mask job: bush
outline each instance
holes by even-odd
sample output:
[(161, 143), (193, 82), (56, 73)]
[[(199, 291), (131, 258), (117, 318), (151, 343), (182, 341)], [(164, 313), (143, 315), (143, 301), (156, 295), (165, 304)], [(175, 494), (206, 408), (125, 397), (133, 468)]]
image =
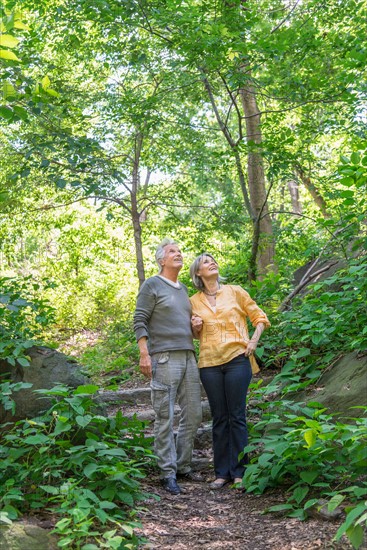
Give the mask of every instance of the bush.
[(328, 498), (330, 510), (348, 497), (347, 518), (336, 534), (336, 538), (340, 538), (343, 533), (347, 534), (355, 548), (359, 548), (363, 540), (363, 531), (361, 523), (366, 522), (366, 503), (361, 499), (367, 495), (367, 485), (365, 478), (367, 463), (367, 444), (366, 419), (353, 418), (349, 424), (335, 422), (332, 415), (326, 413), (321, 404), (313, 402), (304, 407), (286, 400), (259, 405), (265, 411), (259, 422), (252, 426), (250, 432), (251, 444), (245, 448), (243, 452), (255, 452), (259, 455), (254, 457), (246, 469), (244, 483), (248, 492), (263, 493), (268, 487), (285, 486), (288, 497), (285, 503), (270, 507), (268, 511), (285, 512), (288, 516), (306, 520), (308, 508), (318, 504), (320, 498)]
[(0, 455), (2, 462), (2, 483), (0, 489), (0, 521), (9, 522), (23, 513), (44, 509), (57, 513), (58, 519), (54, 532), (60, 536), (58, 546), (68, 548), (82, 548), (90, 550), (102, 548), (134, 548), (139, 544), (133, 530), (138, 524), (135, 519), (137, 503), (145, 497), (140, 488), (139, 481), (143, 478), (152, 461), (151, 441), (145, 437), (143, 432), (144, 424), (137, 420), (126, 420), (119, 412), (114, 419), (99, 415), (91, 395), (97, 391), (97, 386), (81, 386), (72, 392), (64, 387), (56, 387), (50, 390), (39, 390), (43, 395), (56, 397), (55, 405), (41, 417), (31, 420), (20, 421), (1, 438)]

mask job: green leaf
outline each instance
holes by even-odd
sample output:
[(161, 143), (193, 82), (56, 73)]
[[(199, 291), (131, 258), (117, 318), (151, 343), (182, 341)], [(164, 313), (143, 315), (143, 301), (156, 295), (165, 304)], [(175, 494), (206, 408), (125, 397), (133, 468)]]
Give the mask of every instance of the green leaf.
[(271, 462), (273, 458), (273, 454), (266, 453), (262, 453), (264, 454), (261, 454), (258, 460), (258, 462), (260, 466), (265, 466), (269, 464), (269, 462)]
[(292, 496), (297, 503), (298, 504), (300, 504), (304, 499), (308, 493), (310, 489), (308, 486), (304, 486), (306, 487), (298, 487), (293, 491), (293, 495)]
[(123, 449), (115, 448), (110, 448), (112, 449), (102, 450), (98, 451), (98, 456), (115, 456), (126, 457), (126, 453)]
[(4, 523), (10, 525), (12, 524), (12, 520), (9, 517), (7, 512), (4, 512), (3, 510), (1, 511), (0, 512), (0, 523)]
[(360, 161), (360, 156), (358, 152), (353, 152), (351, 155), (351, 162), (355, 165), (359, 165)]
[(318, 503), (319, 502), (317, 498), (314, 498), (309, 500), (304, 504), (303, 509), (306, 510), (311, 507)]
[(302, 358), (310, 355), (311, 354), (311, 350), (308, 348), (302, 348), (296, 353), (295, 358)]
[(268, 511), (276, 512), (280, 511), (293, 510), (293, 505), (289, 504), (278, 504), (280, 505), (275, 505), (268, 508)]
[(41, 82), (43, 89), (47, 91), (47, 88), (49, 88), (51, 84), (49, 77), (46, 75), (41, 81)]
[(310, 470), (312, 471), (302, 471), (300, 474), (300, 476), (302, 480), (310, 485), (314, 482), (317, 477), (318, 477), (319, 473), (318, 471), (314, 471)]
[(48, 88), (44, 91), (46, 91), (46, 93), (54, 97), (60, 97), (60, 94), (55, 90), (51, 88)]
[(17, 361), (21, 366), (25, 367), (30, 366), (30, 362), (24, 357), (19, 357), (18, 356)]
[(345, 499), (345, 495), (340, 494), (338, 493), (332, 497), (328, 503), (328, 511), (331, 512), (335, 510), (341, 503)]
[(354, 179), (350, 177), (345, 177), (347, 178), (342, 178), (340, 181), (341, 184), (349, 187), (355, 184)]
[(117, 505), (112, 502), (108, 501), (101, 501), (99, 504), (100, 508), (105, 509), (112, 509), (117, 508)]
[(316, 442), (317, 438), (317, 433), (315, 430), (311, 429), (304, 432), (303, 436), (307, 444), (308, 449), (309, 448), (313, 446)]
[(76, 420), (77, 424), (82, 427), (86, 427), (91, 421), (93, 417), (90, 415), (86, 415), (82, 416), (78, 415), (75, 420)]
[(132, 507), (134, 506), (134, 500), (133, 496), (129, 493), (125, 491), (120, 491), (117, 493), (117, 497), (121, 500), (120, 501), (129, 506)]
[(362, 527), (359, 525), (355, 525), (357, 526), (353, 526), (346, 530), (346, 533), (354, 549), (357, 550), (363, 545), (364, 537), (364, 531)]
[(12, 110), (9, 108), (5, 106), (0, 106), (0, 116), (4, 118), (9, 121), (13, 118), (14, 114)]
[(60, 489), (57, 487), (52, 486), (48, 485), (40, 485), (39, 487), (47, 493), (50, 494), (54, 495), (58, 495), (60, 493)]
[(0, 37), (0, 46), (4, 46), (7, 48), (12, 48), (16, 47), (19, 43), (19, 39), (18, 39), (11, 35), (7, 34), (1, 34)]
[(88, 463), (90, 464), (86, 465), (83, 471), (84, 475), (89, 478), (91, 478), (94, 472), (99, 469), (99, 466), (95, 463)]
[(96, 385), (92, 385), (90, 384), (88, 385), (84, 385), (78, 386), (74, 392), (75, 395), (84, 394), (95, 394), (99, 389), (100, 388)]
[(57, 420), (54, 431), (53, 430), (53, 435), (58, 435), (64, 432), (70, 431), (72, 429), (72, 425), (71, 424), (67, 422), (63, 422), (59, 420)]
[(2, 88), (3, 94), (3, 98), (5, 99), (9, 97), (16, 97), (17, 93), (14, 87), (9, 81), (5, 81), (3, 84)]
[(20, 59), (12, 52), (8, 50), (0, 50), (0, 58), (13, 61), (20, 61)]
[(41, 434), (39, 434), (35, 435), (29, 436), (24, 439), (24, 443), (28, 445), (42, 445), (47, 442), (49, 442), (49, 437), (45, 435)]

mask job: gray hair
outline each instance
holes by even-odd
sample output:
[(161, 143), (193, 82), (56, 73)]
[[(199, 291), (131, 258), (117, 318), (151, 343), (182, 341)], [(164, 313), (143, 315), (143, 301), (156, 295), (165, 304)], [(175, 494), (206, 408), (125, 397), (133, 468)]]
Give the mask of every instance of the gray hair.
[(165, 255), (165, 250), (164, 250), (167, 245), (175, 245), (178, 243), (172, 239), (168, 238), (166, 238), (162, 240), (162, 241), (158, 246), (156, 250), (155, 257), (157, 263), (159, 268), (159, 272), (160, 274), (163, 268), (160, 262), (164, 259)]
[[(205, 252), (198, 256), (190, 266), (190, 276), (192, 280), (194, 287), (199, 290), (204, 290), (204, 284), (201, 278), (197, 273), (199, 270), (202, 262), (205, 257), (209, 257), (216, 263), (217, 263), (215, 259), (212, 254)], [(225, 281), (225, 278), (218, 276), (218, 283)]]

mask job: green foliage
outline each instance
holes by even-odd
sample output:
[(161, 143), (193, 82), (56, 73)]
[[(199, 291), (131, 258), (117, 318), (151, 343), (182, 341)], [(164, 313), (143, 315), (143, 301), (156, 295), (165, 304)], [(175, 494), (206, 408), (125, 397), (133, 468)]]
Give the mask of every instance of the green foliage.
[(135, 519), (137, 503), (145, 497), (138, 484), (150, 466), (152, 457), (151, 441), (144, 436), (142, 422), (135, 420), (126, 420), (119, 412), (114, 419), (101, 415), (92, 397), (98, 388), (94, 386), (81, 386), (72, 392), (64, 387), (56, 387), (50, 390), (38, 390), (41, 395), (54, 397), (56, 402), (45, 414), (32, 420), (19, 421), (1, 437), (0, 454), (2, 462), (2, 484), (0, 490), (0, 505), (3, 518), (13, 520), (23, 513), (46, 508), (57, 514), (60, 519), (56, 522), (55, 531), (59, 536), (59, 547), (92, 548), (134, 548), (138, 542), (133, 529), (138, 525)]
[(131, 326), (126, 323), (120, 322), (110, 327), (105, 331), (101, 335), (97, 343), (83, 352), (80, 356), (80, 360), (88, 374), (97, 384), (110, 389), (116, 389), (116, 387), (121, 385), (133, 375), (139, 360), (139, 354), (134, 332)]
[(33, 281), (31, 277), (26, 277), (22, 279), (0, 277), (0, 286), (1, 290), (0, 299), (0, 334), (1, 338), (0, 347), (0, 358), (5, 360), (10, 364), (14, 366), (18, 363), (24, 367), (28, 366), (29, 362), (26, 354), (28, 349), (36, 343), (36, 340), (45, 328), (50, 325), (54, 317), (54, 310), (46, 299), (39, 297), (41, 288), (40, 284)]
[(284, 391), (289, 392), (298, 390), (301, 384), (309, 384), (319, 377), (321, 370), (327, 366), (338, 353), (359, 352), (367, 349), (367, 311), (365, 306), (367, 294), (367, 280), (365, 275), (367, 268), (367, 256), (362, 256), (349, 262), (333, 276), (308, 286), (306, 294), (300, 299), (294, 299), (292, 310), (274, 315), (273, 328), (268, 338), (264, 338), (263, 347), (258, 351), (274, 363), (282, 364), (282, 372), (274, 379), (274, 384), (279, 382), (285, 386)]
[[(263, 411), (260, 421), (251, 427), (250, 434), (251, 443), (245, 448), (244, 452), (258, 452), (258, 456), (254, 457), (246, 470), (244, 481), (248, 492), (263, 493), (268, 487), (285, 486), (288, 497), (286, 502), (269, 508), (269, 512), (283, 512), (292, 517), (306, 520), (308, 508), (317, 505), (320, 498), (326, 498), (329, 502), (329, 510), (333, 509), (347, 497), (349, 502), (346, 520), (339, 529), (336, 535), (338, 540), (345, 532), (352, 542), (359, 540), (362, 529), (361, 525), (366, 519), (366, 503), (360, 500), (367, 494), (367, 484), (364, 478), (367, 465), (367, 436), (365, 419), (350, 419), (354, 423), (346, 424), (334, 420), (319, 403), (309, 403), (306, 407), (287, 401), (278, 401), (270, 403), (259, 403), (258, 407)], [(354, 547), (358, 549), (361, 543)]]

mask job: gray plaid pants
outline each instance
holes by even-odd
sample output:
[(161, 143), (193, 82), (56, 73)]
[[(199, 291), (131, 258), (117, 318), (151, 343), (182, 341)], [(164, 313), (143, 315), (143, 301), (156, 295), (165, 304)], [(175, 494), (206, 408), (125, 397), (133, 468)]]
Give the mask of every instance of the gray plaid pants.
[[(152, 405), (155, 412), (154, 435), (154, 450), (157, 457), (157, 462), (161, 472), (161, 478), (175, 477), (177, 473), (188, 473), (191, 469), (192, 452), (194, 439), (202, 418), (200, 378), (195, 356), (192, 351), (172, 351), (152, 354), (152, 370), (151, 393)], [(179, 425), (175, 443), (173, 423), (176, 398), (180, 409)]]

